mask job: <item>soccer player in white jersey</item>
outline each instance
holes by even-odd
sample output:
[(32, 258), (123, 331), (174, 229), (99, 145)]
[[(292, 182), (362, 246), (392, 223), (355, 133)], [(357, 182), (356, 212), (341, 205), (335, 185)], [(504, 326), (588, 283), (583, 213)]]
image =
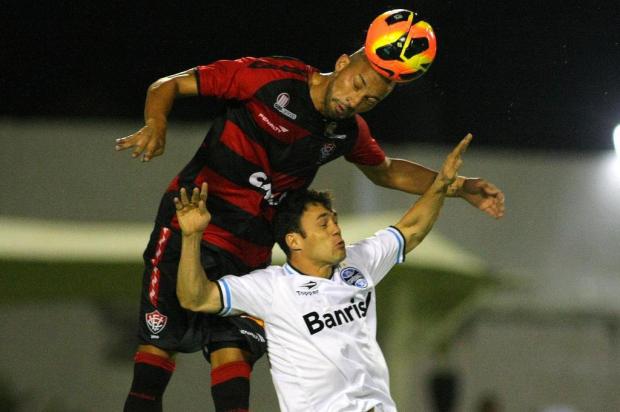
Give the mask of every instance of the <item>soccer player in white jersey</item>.
[(461, 157), (472, 137), (468, 134), (448, 156), (433, 183), (428, 189), (395, 225), (379, 231), (374, 236), (347, 247), (342, 238), (337, 218), (328, 193), (304, 190), (293, 194), (281, 204), (274, 223), (276, 240), (287, 255), (287, 263), (282, 266), (272, 266), (241, 277), (229, 275), (214, 281), (208, 280), (200, 261), (201, 234), (211, 219), (207, 207), (207, 184), (193, 191), (190, 197), (183, 188), (179, 197), (174, 199), (179, 223), (183, 233), (181, 257), (178, 272), (177, 293), (182, 307), (192, 311), (225, 315), (245, 313), (262, 319), (265, 324), (272, 377), (282, 411), (351, 412), (395, 412), (396, 407), (390, 395), (387, 365), (376, 339), (376, 313), (374, 288), (395, 264), (403, 262), (405, 255), (419, 244), (430, 230), (437, 218), (445, 197), (455, 180), (462, 161)]

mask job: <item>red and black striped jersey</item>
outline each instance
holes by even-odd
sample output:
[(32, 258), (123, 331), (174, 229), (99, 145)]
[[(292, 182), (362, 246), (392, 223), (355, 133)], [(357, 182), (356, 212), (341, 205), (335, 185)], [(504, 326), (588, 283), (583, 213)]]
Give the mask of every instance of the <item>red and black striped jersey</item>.
[(196, 68), (199, 94), (222, 99), (225, 103), (225, 113), (215, 119), (205, 139), (192, 159), (170, 184), (160, 206), (157, 218), (158, 223), (178, 229), (172, 199), (181, 187), (192, 188), (206, 181), (209, 185), (208, 207), (213, 218), (203, 234), (203, 241), (231, 253), (251, 268), (262, 267), (269, 263), (274, 242), (270, 224), (277, 204), (289, 191), (308, 187), (320, 166), (341, 156), (352, 162), (364, 165), (377, 165), (385, 160), (385, 154), (373, 138), (365, 121), (358, 115), (349, 119), (335, 121), (324, 117), (315, 109), (310, 96), (308, 80), (315, 69), (296, 59), (280, 57), (258, 58), (248, 57), (232, 61), (224, 60)]

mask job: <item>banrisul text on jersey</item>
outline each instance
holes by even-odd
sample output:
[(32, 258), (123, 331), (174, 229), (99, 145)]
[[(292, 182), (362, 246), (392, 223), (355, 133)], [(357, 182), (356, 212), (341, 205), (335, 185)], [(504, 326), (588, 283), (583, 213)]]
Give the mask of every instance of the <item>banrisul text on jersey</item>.
[(315, 334), (327, 328), (329, 329), (344, 324), (355, 321), (357, 319), (362, 319), (366, 317), (367, 312), (371, 298), (372, 293), (368, 292), (366, 299), (356, 303), (352, 297), (351, 302), (352, 304), (343, 308), (321, 314), (315, 311), (310, 312), (302, 316), (311, 335)]

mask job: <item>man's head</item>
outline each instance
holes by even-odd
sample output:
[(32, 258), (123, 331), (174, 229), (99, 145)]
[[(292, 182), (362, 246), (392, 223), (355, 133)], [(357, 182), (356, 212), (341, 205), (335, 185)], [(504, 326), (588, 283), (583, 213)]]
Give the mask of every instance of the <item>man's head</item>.
[(372, 68), (365, 54), (363, 48), (350, 55), (341, 55), (336, 62), (334, 72), (329, 75), (323, 98), (321, 111), (327, 117), (335, 119), (343, 119), (371, 110), (393, 90), (395, 83), (382, 76)]
[(290, 260), (301, 259), (308, 260), (319, 265), (335, 265), (346, 257), (345, 246), (337, 219), (337, 213), (332, 209), (330, 193), (326, 192), (319, 192), (311, 190), (301, 190), (288, 195), (278, 208), (274, 221), (274, 229), (276, 241)]

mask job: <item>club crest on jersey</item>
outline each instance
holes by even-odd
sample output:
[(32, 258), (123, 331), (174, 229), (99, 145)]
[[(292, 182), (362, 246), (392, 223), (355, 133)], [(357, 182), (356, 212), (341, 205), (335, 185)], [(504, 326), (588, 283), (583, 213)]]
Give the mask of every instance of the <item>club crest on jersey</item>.
[(283, 92), (278, 95), (274, 104), (273, 107), (281, 113), (290, 118), (294, 120), (297, 118), (297, 115), (286, 108), (290, 101), (290, 96), (287, 92)]
[(353, 267), (347, 267), (340, 271), (340, 275), (343, 281), (351, 286), (355, 286), (359, 288), (365, 288), (368, 286), (368, 282), (365, 278), (363, 274), (357, 269)]
[(156, 335), (162, 331), (165, 327), (167, 323), (167, 316), (163, 315), (157, 310), (146, 314), (145, 317), (146, 323), (149, 329), (152, 333)]

